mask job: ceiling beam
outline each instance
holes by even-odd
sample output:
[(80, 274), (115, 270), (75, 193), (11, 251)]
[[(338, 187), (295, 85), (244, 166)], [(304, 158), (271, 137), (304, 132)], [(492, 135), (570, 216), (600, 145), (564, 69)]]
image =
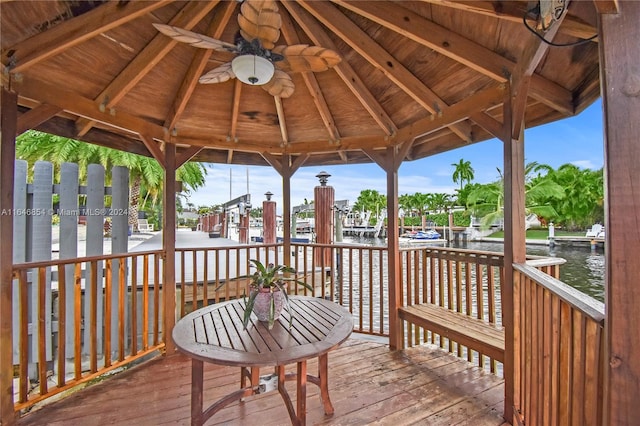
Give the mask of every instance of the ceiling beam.
[[(158, 62), (162, 60), (179, 42), (158, 32), (146, 46), (116, 77), (95, 99), (96, 103), (107, 109), (113, 108), (147, 73), (153, 69)], [(190, 29), (203, 19), (218, 2), (188, 2), (168, 24), (186, 29)], [(79, 137), (93, 125), (82, 120), (76, 125), (80, 129)]]
[(14, 81), (14, 87), (19, 96), (55, 106), (70, 113), (95, 121), (102, 123), (108, 127), (120, 129), (128, 133), (143, 134), (158, 140), (168, 140), (168, 135), (164, 127), (157, 125), (123, 111), (119, 111), (113, 116), (109, 110), (101, 111), (94, 101), (78, 94), (35, 79), (29, 78), (25, 75), (20, 83)]
[[(377, 123), (386, 135), (391, 136), (397, 132), (397, 127), (389, 116), (347, 61), (342, 61), (333, 68), (345, 84)], [(340, 52), (331, 39), (313, 17), (296, 3), (288, 0), (281, 0), (281, 2), (314, 44)]]
[[(165, 121), (165, 127), (173, 131), (177, 122), (180, 118), (186, 107), (211, 55), (213, 51), (209, 49), (203, 49), (196, 49), (190, 65), (185, 74), (180, 87), (175, 96), (173, 104), (169, 113)], [(206, 34), (212, 38), (219, 39), (222, 35), (224, 30), (236, 9), (236, 2), (224, 2), (219, 6), (220, 10), (217, 10)]]
[[(511, 139), (515, 140), (519, 140), (523, 129), (527, 102), (527, 97), (535, 70), (549, 49), (550, 45), (537, 37), (530, 35), (530, 40), (521, 55), (514, 70), (512, 71), (510, 84), (511, 98)], [(565, 11), (547, 30), (544, 35), (544, 39), (549, 42), (553, 40), (567, 14), (566, 8)]]
[[(364, 58), (372, 65), (384, 73), (386, 77), (399, 87), (409, 96), (426, 110), (433, 114), (437, 114), (446, 109), (448, 105), (399, 61), (342, 13), (334, 6), (327, 2), (300, 0), (300, 4), (311, 13), (333, 32), (347, 42), (349, 46)], [(461, 123), (451, 124), (451, 130), (468, 143), (472, 141), (471, 128), (470, 123)]]
[(232, 103), (232, 107), (230, 125), (230, 132), (228, 138), (234, 142), (237, 142), (237, 129), (239, 113), (240, 101), (242, 89), (242, 83), (239, 79), (235, 79), (234, 83), (234, 87)]
[[(456, 9), (492, 17), (503, 20), (516, 23), (521, 24), (524, 16), (528, 13), (527, 2), (506, 1), (498, 2), (494, 1), (466, 0), (468, 1), (446, 0), (422, 0), (422, 1), (445, 7)], [(593, 35), (597, 34), (597, 28), (574, 17), (567, 17), (559, 31), (560, 33), (582, 39), (590, 39)], [(616, 0), (602, 0), (605, 4)], [(590, 40), (597, 43), (597, 38)], [(600, 2), (601, 0), (594, 0), (594, 2)]]
[(149, 152), (164, 169), (165, 167), (165, 155), (158, 144), (150, 137), (143, 134), (139, 134), (140, 138)]
[[(179, 42), (158, 32), (142, 51), (128, 65), (102, 92), (96, 99), (97, 103), (106, 101), (106, 108), (113, 107), (150, 71), (155, 67), (157, 63), (169, 53)], [(219, 1), (207, 2), (197, 2), (188, 2), (184, 8), (168, 23), (171, 25), (190, 30), (208, 14), (216, 5)]]
[[(516, 63), (483, 46), (425, 18), (410, 10), (399, 5), (388, 2), (369, 2), (332, 0), (336, 3), (408, 38), (431, 49), (499, 82), (506, 82), (509, 78), (508, 73), (515, 69)], [(566, 115), (572, 115), (576, 112), (571, 91), (539, 75), (533, 75), (531, 96), (550, 107)]]
[(503, 102), (505, 87), (501, 85), (477, 93), (449, 107), (441, 114), (434, 118), (430, 117), (417, 121), (405, 127), (400, 129), (395, 139), (399, 141), (411, 140), (432, 132), (449, 126), (453, 123), (465, 120), (478, 111), (483, 111)]
[(283, 146), (288, 146), (289, 140), (288, 133), (286, 123), (286, 117), (284, 111), (282, 99), (280, 96), (274, 96), (274, 100), (276, 108)]
[(204, 147), (194, 146), (190, 146), (186, 148), (178, 150), (176, 154), (176, 162), (175, 167), (177, 169), (187, 162), (189, 161), (201, 151), (205, 148)]
[(16, 135), (19, 135), (37, 126), (53, 117), (62, 110), (57, 106), (46, 104), (42, 104), (35, 107), (19, 116), (17, 120)]
[[(336, 141), (340, 139), (340, 135), (328, 105), (316, 78), (314, 73), (310, 72), (302, 72), (301, 74), (306, 86), (314, 101), (314, 103), (327, 131), (331, 141)], [(281, 31), (287, 44), (290, 45), (300, 44), (301, 42), (297, 34), (290, 16), (286, 11), (282, 11), (286, 13), (281, 13), (281, 18), (282, 22)]]
[(110, 2), (103, 4), (88, 12), (56, 25), (46, 31), (37, 34), (17, 44), (6, 49), (2, 53), (2, 63), (6, 65), (12, 64), (12, 73), (19, 73), (44, 60), (59, 54), (65, 50), (146, 14), (171, 2), (166, 0), (155, 2)]

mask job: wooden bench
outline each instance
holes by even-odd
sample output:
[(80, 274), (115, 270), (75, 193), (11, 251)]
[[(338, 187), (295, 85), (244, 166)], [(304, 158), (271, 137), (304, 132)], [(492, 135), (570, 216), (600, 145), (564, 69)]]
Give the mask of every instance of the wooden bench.
[(467, 347), (501, 362), (504, 362), (505, 342), (504, 328), (499, 328), (486, 322), (461, 313), (455, 312), (439, 306), (430, 304), (418, 304), (399, 308), (399, 317), (403, 320), (424, 328)]

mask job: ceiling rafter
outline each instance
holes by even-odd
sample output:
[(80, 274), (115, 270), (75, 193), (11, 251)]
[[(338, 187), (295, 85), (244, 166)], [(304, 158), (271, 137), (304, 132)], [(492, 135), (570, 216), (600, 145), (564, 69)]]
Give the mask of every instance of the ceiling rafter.
[[(518, 140), (525, 124), (524, 122), (527, 98), (531, 82), (531, 78), (543, 57), (545, 56), (550, 46), (538, 38), (531, 35), (531, 40), (522, 53), (517, 65), (513, 71), (510, 84), (512, 109), (511, 137)], [(566, 10), (547, 30), (544, 37), (548, 41), (552, 41), (556, 35), (564, 19), (568, 15)]]
[(45, 103), (56, 106), (68, 112), (87, 119), (102, 123), (108, 127), (120, 129), (132, 134), (144, 134), (157, 140), (168, 140), (168, 135), (165, 128), (128, 113), (120, 111), (114, 116), (107, 110), (101, 111), (94, 101), (69, 90), (60, 89), (56, 86), (25, 76), (17, 87), (20, 97), (31, 99), (38, 99)]
[[(387, 78), (399, 87), (426, 110), (433, 114), (438, 114), (447, 108), (447, 104), (399, 61), (343, 14), (338, 11), (335, 7), (329, 3), (314, 1), (310, 2), (305, 0), (300, 2), (305, 9), (312, 13), (326, 26), (349, 44), (352, 48), (372, 65), (383, 72)], [(472, 143), (471, 124), (462, 122), (451, 125), (451, 130), (464, 140)]]
[(195, 156), (204, 149), (204, 147), (196, 146), (190, 146), (186, 148), (178, 150), (176, 154), (176, 169), (180, 167)]
[(499, 85), (479, 92), (447, 108), (443, 113), (435, 118), (428, 117), (424, 119), (416, 121), (408, 126), (400, 129), (396, 138), (397, 141), (413, 140), (418, 137), (428, 134), (432, 132), (449, 126), (454, 123), (465, 120), (478, 111), (483, 111), (503, 102), (504, 85)]
[(22, 72), (28, 68), (65, 50), (112, 29), (135, 19), (171, 2), (167, 0), (157, 2), (129, 2), (125, 4), (118, 2), (109, 2), (86, 13), (63, 22), (48, 30), (37, 34), (15, 45), (3, 52), (2, 57), (3, 64), (8, 65), (11, 61), (11, 57), (6, 57), (5, 52), (13, 52), (16, 62), (11, 71), (17, 73)]
[[(190, 65), (186, 72), (181, 85), (176, 95), (171, 109), (165, 121), (165, 125), (168, 129), (173, 130), (185, 109), (195, 89), (207, 63), (213, 52), (211, 49), (195, 49), (194, 56)], [(222, 36), (224, 30), (236, 9), (236, 4), (233, 2), (224, 2), (219, 6), (220, 10), (216, 12), (207, 32), (208, 36), (218, 39)]]
[[(333, 68), (338, 75), (373, 118), (388, 137), (395, 134), (398, 130), (396, 125), (389, 116), (350, 65), (346, 61), (342, 61)], [(316, 44), (335, 51), (339, 51), (331, 39), (320, 25), (315, 20), (315, 19), (296, 3), (288, 0), (282, 0), (281, 2), (305, 32), (310, 39)]]
[(234, 142), (237, 142), (237, 129), (239, 114), (241, 94), (242, 92), (242, 82), (238, 79), (234, 79), (234, 85), (233, 98), (231, 103), (232, 107), (231, 116), (231, 124), (228, 139)]
[(282, 97), (278, 96), (274, 96), (274, 100), (276, 108), (280, 130), (281, 133), (282, 143), (283, 146), (287, 146), (289, 143), (289, 138), (286, 123), (286, 116), (284, 112)]
[(166, 161), (165, 158), (165, 154), (157, 143), (153, 139), (152, 137), (146, 135), (142, 133), (138, 135), (150, 153), (163, 168), (165, 168)]
[(19, 116), (17, 120), (16, 135), (19, 135), (33, 128), (55, 116), (61, 109), (54, 105), (46, 104), (42, 104), (33, 108), (27, 112)]
[[(338, 141), (340, 137), (339, 131), (335, 125), (335, 121), (316, 78), (314, 73), (304, 71), (301, 75), (309, 92), (313, 98), (315, 105), (326, 128), (331, 141)], [(281, 13), (282, 26), (281, 27), (281, 32), (287, 44), (291, 45), (300, 44), (300, 40), (295, 30), (289, 13)]]
[[(522, 23), (523, 16), (528, 12), (527, 7), (527, 3), (523, 2), (509, 1), (498, 2), (473, 0), (469, 1), (447, 0), (422, 0), (422, 1), (438, 5), (492, 17), (511, 22)], [(583, 39), (588, 39), (597, 33), (597, 28), (574, 17), (567, 17), (559, 31), (563, 34)], [(603, 3), (613, 3), (615, 0), (607, 0)], [(597, 38), (590, 40), (597, 43)], [(601, 0), (593, 0), (597, 3)]]
[[(509, 79), (504, 70), (512, 72), (516, 66), (515, 63), (493, 51), (423, 17), (414, 12), (399, 5), (391, 4), (387, 2), (367, 2), (336, 0), (331, 0), (336, 3), (406, 37), (497, 81), (505, 82)], [(532, 97), (561, 112), (568, 115), (574, 115), (574, 105), (572, 96), (570, 91), (555, 83), (539, 75), (534, 74), (532, 78)]]
[[(113, 108), (166, 54), (179, 42), (165, 36), (158, 32), (145, 48), (141, 51), (95, 99), (96, 103), (107, 109)], [(218, 2), (188, 2), (169, 23), (186, 29), (191, 29), (207, 15)], [(79, 123), (79, 127), (87, 130), (87, 123)]]

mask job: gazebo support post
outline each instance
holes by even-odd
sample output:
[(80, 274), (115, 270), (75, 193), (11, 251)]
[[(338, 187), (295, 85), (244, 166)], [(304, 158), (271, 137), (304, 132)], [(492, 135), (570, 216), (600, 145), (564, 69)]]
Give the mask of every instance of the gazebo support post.
[(638, 138), (640, 131), (640, 67), (637, 62), (640, 55), (640, 25), (640, 2), (632, 1), (617, 1), (618, 13), (599, 15), (600, 78), (604, 112), (605, 210), (605, 227), (606, 231), (605, 250), (605, 337), (604, 417), (602, 425), (628, 425), (636, 423), (640, 417), (640, 405), (637, 400), (640, 390), (640, 341), (638, 337), (638, 325), (640, 321), (640, 287), (637, 282), (640, 275), (640, 263), (635, 260), (640, 250), (640, 145)]
[(17, 94), (3, 88), (0, 92), (0, 129), (0, 168), (1, 172), (0, 187), (0, 241), (3, 241), (3, 247), (0, 253), (0, 425), (15, 425), (16, 417), (14, 410), (13, 390), (12, 300), (13, 286), (12, 274), (13, 254), (13, 209), (15, 146), (17, 123)]
[(163, 286), (164, 316), (163, 320), (164, 328), (164, 337), (166, 354), (170, 355), (176, 352), (175, 345), (171, 337), (171, 334), (176, 321), (176, 282), (175, 278), (176, 212), (176, 144), (166, 142), (164, 156), (163, 215), (163, 249), (164, 255), (163, 270)]
[(403, 297), (400, 273), (400, 266), (398, 214), (398, 170), (413, 143), (415, 137), (394, 146), (389, 147), (384, 150), (364, 150), (367, 155), (386, 172), (387, 180), (387, 213), (388, 269), (389, 323), (389, 346), (392, 351), (404, 348), (404, 339), (403, 324), (398, 315), (398, 307), (402, 306)]

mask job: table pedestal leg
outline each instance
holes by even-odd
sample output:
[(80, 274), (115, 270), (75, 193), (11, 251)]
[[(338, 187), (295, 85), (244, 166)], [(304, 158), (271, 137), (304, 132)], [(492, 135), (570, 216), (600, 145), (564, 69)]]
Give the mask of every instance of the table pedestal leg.
[(203, 413), (203, 362), (194, 358), (191, 361), (192, 365), (191, 386), (191, 426), (198, 426), (202, 425), (203, 421), (202, 417)]
[(306, 360), (297, 363), (297, 416), (300, 423), (303, 426), (306, 424), (306, 395), (307, 373), (307, 364)]
[(326, 415), (330, 415), (334, 414), (334, 409), (330, 400), (328, 388), (328, 353), (319, 356), (318, 373), (320, 383), (319, 385), (321, 394), (321, 398), (324, 405), (324, 410)]

